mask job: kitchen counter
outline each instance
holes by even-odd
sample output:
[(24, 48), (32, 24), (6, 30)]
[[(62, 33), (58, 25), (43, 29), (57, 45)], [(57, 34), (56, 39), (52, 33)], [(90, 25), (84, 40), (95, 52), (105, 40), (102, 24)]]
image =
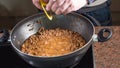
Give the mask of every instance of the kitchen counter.
[(96, 27), (95, 30), (97, 34), (100, 30), (100, 29), (104, 28), (108, 28), (112, 29), (113, 33), (112, 38), (109, 40), (105, 42), (95, 42), (94, 45), (94, 52), (95, 58), (96, 68), (120, 68), (120, 26), (112, 26), (108, 27), (107, 26), (103, 27)]

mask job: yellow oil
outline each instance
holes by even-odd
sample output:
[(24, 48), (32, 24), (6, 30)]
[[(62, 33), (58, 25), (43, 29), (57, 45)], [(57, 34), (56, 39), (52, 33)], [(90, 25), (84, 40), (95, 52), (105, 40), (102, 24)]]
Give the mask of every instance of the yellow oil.
[(47, 12), (45, 8), (47, 4), (47, 3), (42, 0), (40, 0), (40, 4), (44, 12), (49, 20), (52, 20), (53, 18), (52, 14)]

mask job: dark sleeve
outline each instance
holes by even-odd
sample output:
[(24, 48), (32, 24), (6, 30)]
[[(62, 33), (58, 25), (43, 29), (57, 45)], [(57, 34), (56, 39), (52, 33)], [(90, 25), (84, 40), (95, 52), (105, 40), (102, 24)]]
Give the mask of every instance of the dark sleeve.
[(94, 2), (95, 1), (97, 0), (87, 0), (88, 2), (88, 4), (90, 4)]
[(107, 2), (109, 7), (111, 4), (111, 0), (108, 0)]

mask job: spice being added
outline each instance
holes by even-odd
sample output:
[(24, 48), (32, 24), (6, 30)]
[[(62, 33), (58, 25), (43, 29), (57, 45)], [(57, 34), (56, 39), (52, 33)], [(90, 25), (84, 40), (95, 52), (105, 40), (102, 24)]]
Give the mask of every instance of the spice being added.
[(23, 44), (21, 48), (21, 51), (30, 55), (39, 56), (47, 56), (45, 57), (59, 56), (69, 53), (75, 50), (80, 48), (81, 47), (85, 45), (85, 40), (79, 33), (68, 30), (58, 28), (54, 29), (45, 29), (41, 28), (37, 33), (29, 37)]

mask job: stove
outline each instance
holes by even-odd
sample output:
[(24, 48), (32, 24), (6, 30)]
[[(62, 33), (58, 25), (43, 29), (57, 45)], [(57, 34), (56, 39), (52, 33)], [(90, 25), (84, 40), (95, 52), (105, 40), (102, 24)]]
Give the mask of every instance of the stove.
[[(16, 55), (16, 53), (13, 49), (10, 43), (5, 43), (7, 44), (0, 44), (0, 68), (36, 68), (32, 66), (26, 62), (20, 57), (19, 57), (17, 53)], [(66, 67), (69, 68), (95, 68), (94, 58), (93, 49), (93, 45), (91, 45), (91, 46), (87, 52), (83, 57), (79, 63), (77, 63), (70, 67)]]

